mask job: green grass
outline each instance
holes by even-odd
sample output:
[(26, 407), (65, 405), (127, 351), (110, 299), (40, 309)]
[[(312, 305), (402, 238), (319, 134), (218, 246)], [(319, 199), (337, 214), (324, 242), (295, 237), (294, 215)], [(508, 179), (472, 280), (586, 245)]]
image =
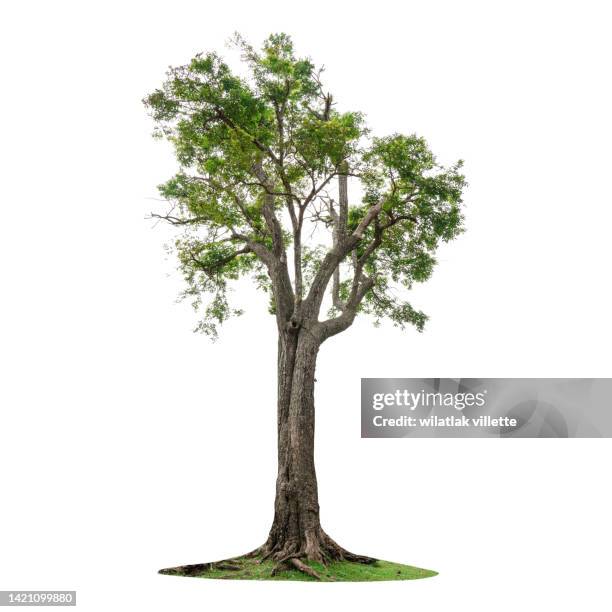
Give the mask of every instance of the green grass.
[[(318, 582), (315, 578), (290, 567), (271, 575), (276, 563), (268, 560), (262, 562), (256, 558), (239, 557), (229, 560), (213, 563), (190, 565), (159, 570), (161, 574), (194, 577), (211, 579), (242, 580), (303, 581)], [(435, 576), (438, 572), (392, 562), (379, 560), (372, 564), (368, 565), (345, 561), (329, 563), (326, 567), (310, 561), (308, 565), (318, 573), (322, 582), (356, 582), (410, 580)]]

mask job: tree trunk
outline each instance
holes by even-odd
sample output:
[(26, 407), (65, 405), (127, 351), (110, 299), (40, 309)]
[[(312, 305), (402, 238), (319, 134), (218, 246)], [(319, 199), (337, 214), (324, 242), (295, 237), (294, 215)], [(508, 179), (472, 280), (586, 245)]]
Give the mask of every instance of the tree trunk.
[(320, 523), (317, 483), (314, 460), (314, 437), (315, 419), (314, 392), (316, 360), (320, 344), (305, 327), (298, 330), (280, 331), (278, 346), (278, 469), (274, 519), (267, 542), (256, 552), (280, 562), (302, 558), (323, 563), (327, 561), (344, 559), (361, 562), (373, 562), (370, 558), (352, 554), (340, 547), (322, 529)]

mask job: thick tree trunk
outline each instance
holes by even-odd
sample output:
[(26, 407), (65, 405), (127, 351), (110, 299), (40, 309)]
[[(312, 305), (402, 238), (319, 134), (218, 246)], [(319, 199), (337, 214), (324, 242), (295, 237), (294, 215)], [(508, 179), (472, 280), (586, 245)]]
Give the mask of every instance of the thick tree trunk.
[(352, 554), (337, 545), (322, 529), (320, 523), (317, 483), (314, 460), (314, 442), (315, 420), (314, 393), (316, 361), (320, 343), (307, 329), (302, 328), (298, 330), (281, 331), (279, 336), (278, 353), (278, 468), (274, 520), (267, 542), (258, 552), (279, 562), (303, 558), (324, 563), (328, 560), (346, 559), (361, 562), (373, 562), (370, 558)]
[(274, 520), (266, 546), (266, 552), (278, 560), (302, 556), (316, 557), (314, 550), (308, 555), (307, 551), (317, 539), (320, 531), (318, 498), (314, 459), (314, 392), (315, 372), (318, 344), (303, 328), (298, 331), (283, 331), (279, 334), (278, 371), (278, 468)]

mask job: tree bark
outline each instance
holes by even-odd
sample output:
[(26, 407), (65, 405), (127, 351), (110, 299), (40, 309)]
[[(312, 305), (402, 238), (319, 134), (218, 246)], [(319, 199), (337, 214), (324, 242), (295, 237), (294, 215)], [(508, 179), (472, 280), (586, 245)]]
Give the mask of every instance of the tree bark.
[[(267, 554), (280, 561), (294, 557), (307, 556), (306, 549), (312, 549), (312, 542), (317, 540), (320, 529), (317, 485), (314, 462), (314, 388), (316, 360), (319, 344), (303, 327), (297, 330), (280, 331), (278, 345), (278, 465), (274, 520), (265, 549)], [(311, 557), (317, 557), (315, 550), (311, 550)]]
[(279, 331), (278, 352), (278, 472), (277, 476), (274, 520), (266, 544), (255, 552), (280, 563), (293, 559), (302, 558), (323, 563), (329, 560), (339, 560), (343, 559), (365, 563), (371, 563), (373, 559), (349, 553), (333, 541), (323, 530), (320, 523), (317, 482), (314, 459), (314, 443), (315, 417), (314, 394), (316, 361), (321, 341), (305, 327)]

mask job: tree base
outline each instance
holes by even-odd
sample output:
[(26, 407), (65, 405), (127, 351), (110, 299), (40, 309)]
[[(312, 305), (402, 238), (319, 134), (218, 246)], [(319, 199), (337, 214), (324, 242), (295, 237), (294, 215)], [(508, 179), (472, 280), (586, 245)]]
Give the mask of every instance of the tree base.
[(326, 565), (330, 562), (337, 561), (346, 561), (363, 564), (372, 564), (376, 562), (376, 558), (351, 553), (339, 545), (320, 528), (315, 533), (305, 537), (301, 543), (297, 540), (275, 541), (272, 534), (264, 545), (251, 552), (246, 556), (259, 557), (263, 560), (271, 559), (280, 565), (289, 562), (303, 571), (295, 562), (308, 561)]
[(259, 552), (254, 551), (246, 555), (216, 562), (175, 567), (160, 570), (160, 574), (214, 579), (235, 580), (305, 581), (336, 582), (358, 582), (408, 580), (436, 576), (436, 572), (411, 566), (384, 561), (358, 555), (352, 556), (369, 561), (332, 560), (325, 565), (303, 558), (293, 557), (283, 561), (275, 561), (269, 557), (265, 560)]

